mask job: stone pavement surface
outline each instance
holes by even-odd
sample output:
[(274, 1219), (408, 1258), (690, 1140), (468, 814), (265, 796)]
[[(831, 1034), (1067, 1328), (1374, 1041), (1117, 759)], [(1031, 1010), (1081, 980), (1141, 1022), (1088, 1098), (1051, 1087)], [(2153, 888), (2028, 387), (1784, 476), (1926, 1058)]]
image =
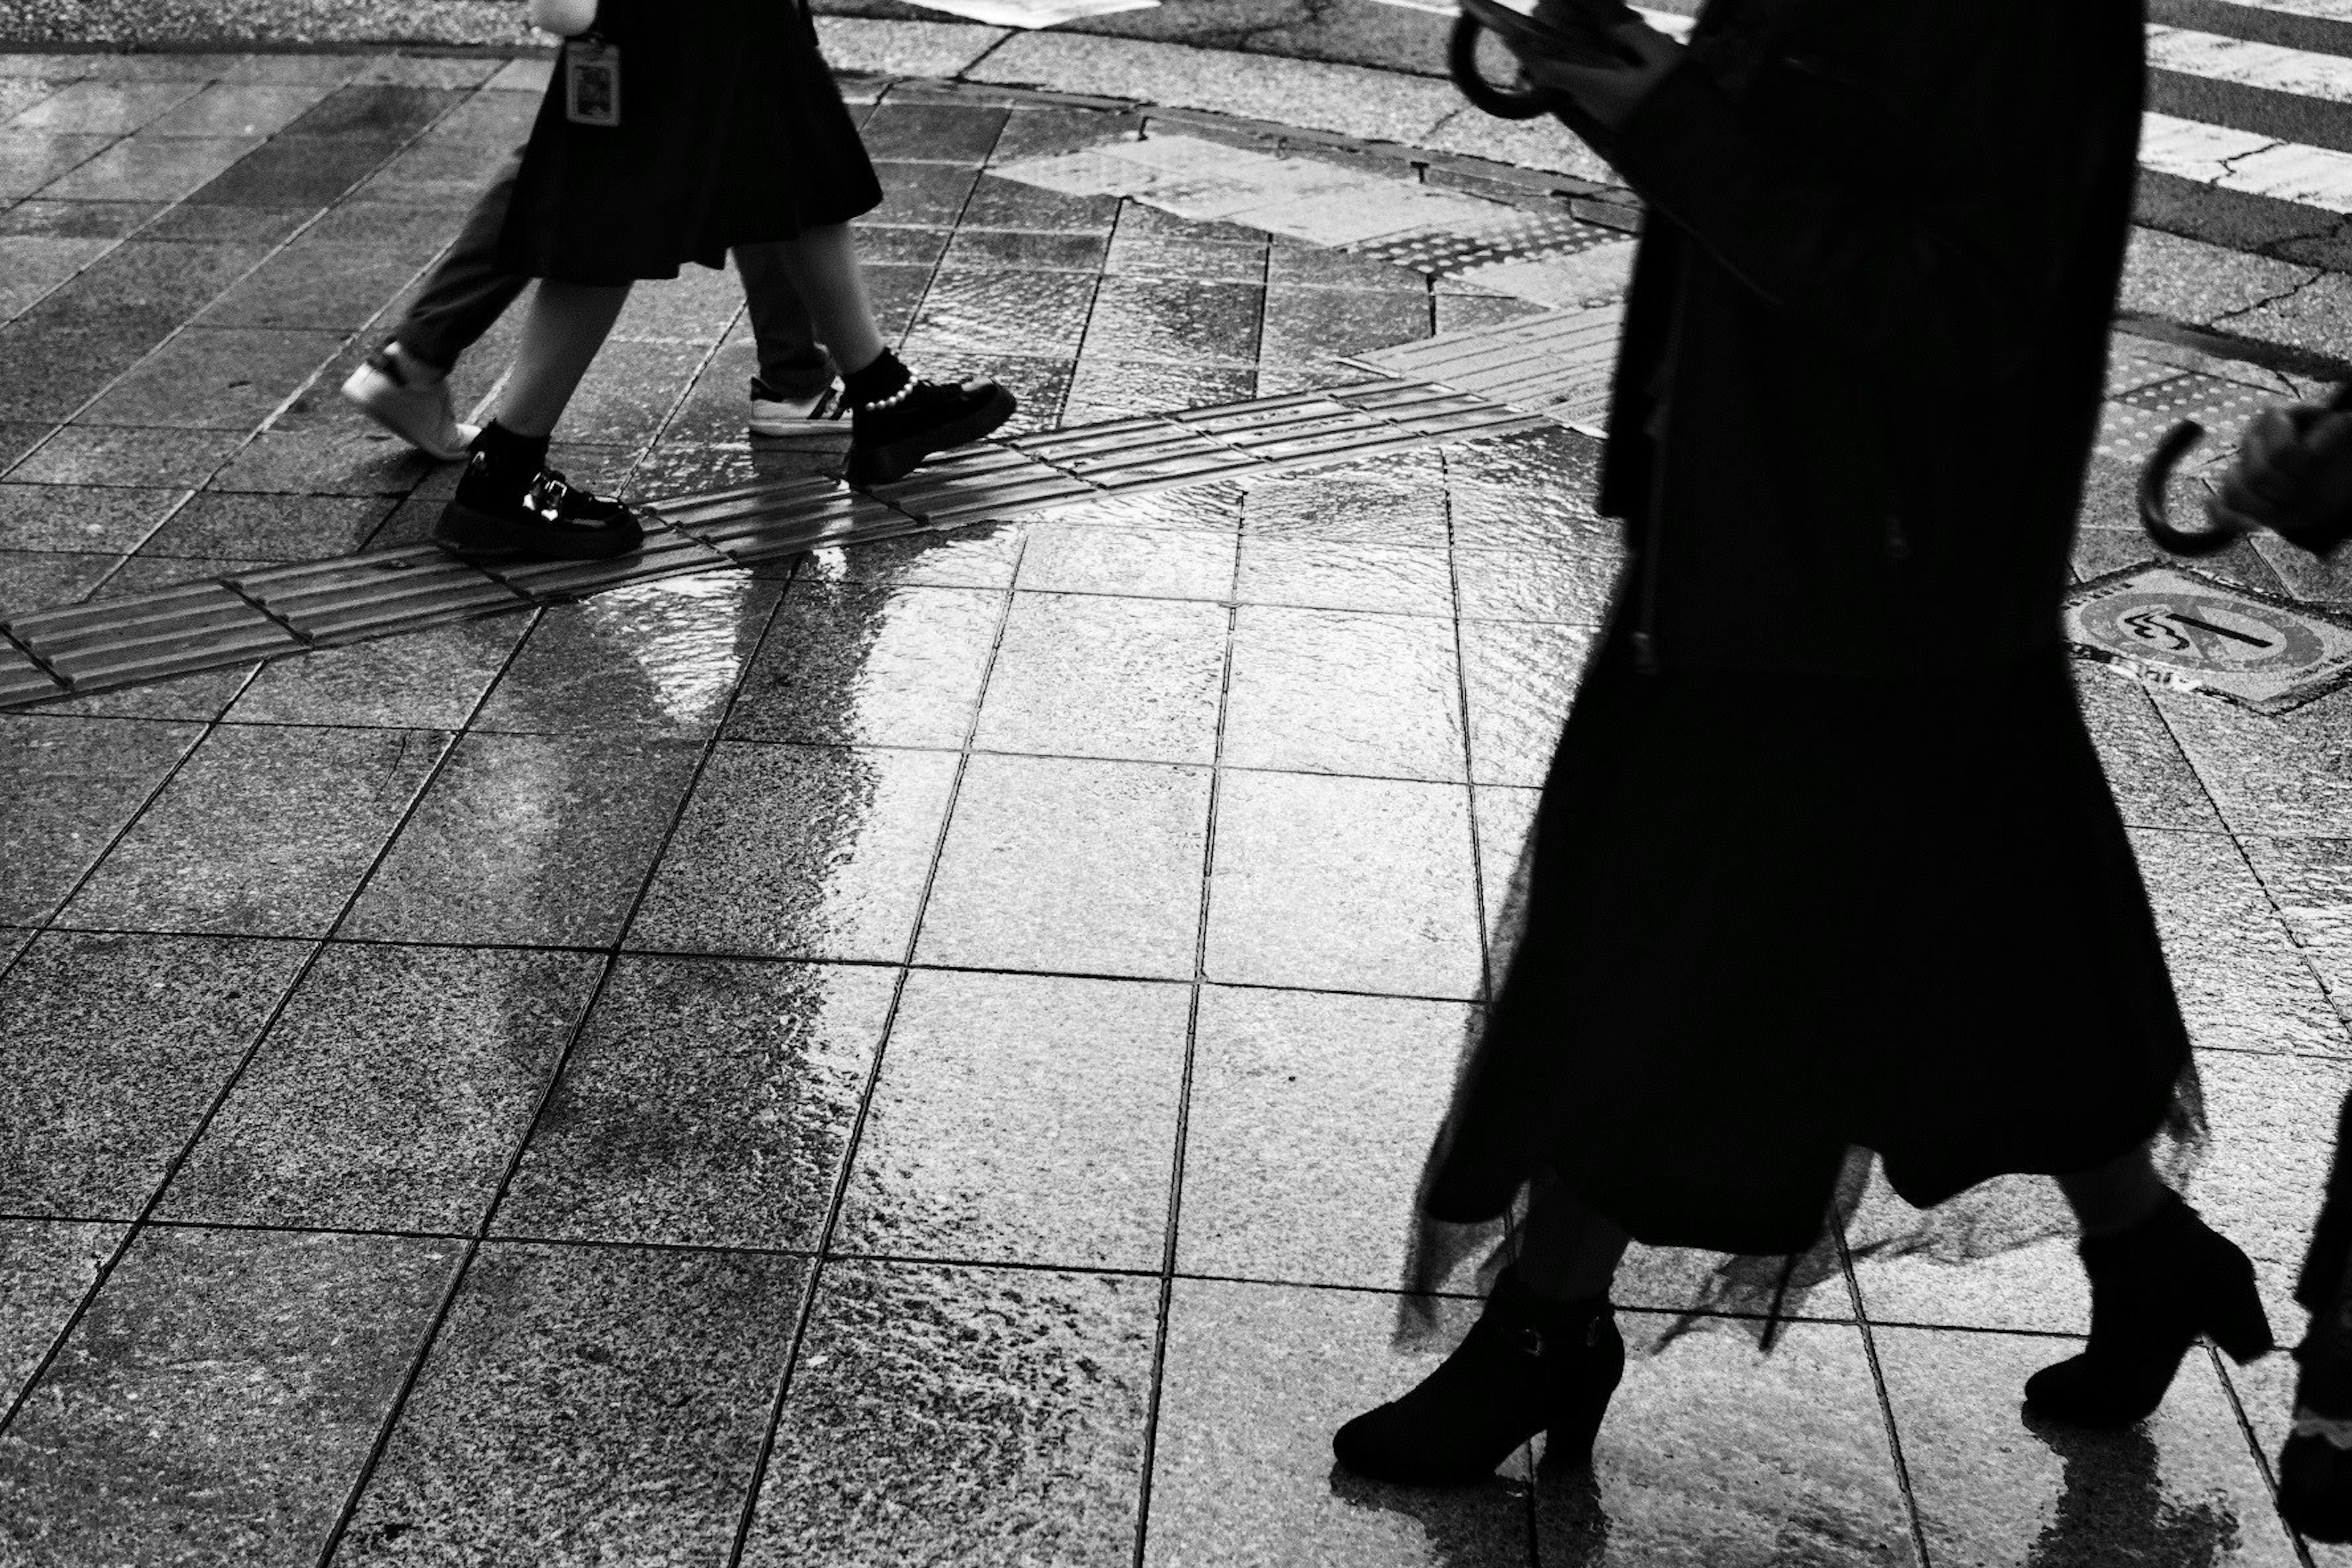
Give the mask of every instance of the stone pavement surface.
[[(0, 1563), (1800, 1564), (2321, 1563), (2279, 1525), (2268, 1486), (2292, 1366), (2192, 1358), (2157, 1418), (2120, 1437), (2024, 1428), (2018, 1384), (2082, 1331), (2085, 1293), (2044, 1184), (1995, 1184), (1960, 1213), (2021, 1243), (1969, 1264), (1902, 1245), (1917, 1219), (1881, 1190), (1768, 1311), (1741, 1309), (1708, 1256), (1637, 1253), (1621, 1291), (1636, 1354), (1587, 1476), (1517, 1461), (1489, 1487), (1444, 1495), (1373, 1487), (1333, 1471), (1329, 1429), (1431, 1363), (1391, 1338), (1409, 1191), (1486, 968), (1497, 906), (1618, 556), (1590, 504), (1595, 443), (1551, 423), (1296, 473), (1223, 475), (864, 545), (681, 574), (339, 647), (33, 705), (0, 721)], [(288, 55), (0, 59), (0, 618), (415, 541), (451, 478), (377, 437), (333, 396), (530, 113), (539, 68), (491, 58)], [(1022, 391), (1030, 433), (1364, 382), (1344, 356), (1546, 311), (1464, 277), (999, 173), (1129, 138), (1187, 135), (1438, 186), (1464, 171), (1128, 109), (877, 79), (852, 84), (891, 198), (862, 232), (890, 326), (919, 364), (990, 370)], [(2158, 904), (2197, 1046), (2213, 1138), (2189, 1195), (2259, 1258), (2279, 1331), (2351, 1059), (2352, 690), (2272, 717), (2082, 666), (2082, 689)], [(703, 273), (643, 289), (561, 433), (572, 468), (655, 500), (786, 470), (740, 436), (749, 345), (732, 279)], [(2152, 433), (2184, 409), (2222, 424), (2313, 375), (2123, 334), (2077, 569), (2086, 579), (2145, 559), (2126, 489)], [(2352, 584), (2245, 545), (2210, 569), (2278, 599), (2352, 609)], [(503, 362), (495, 340), (463, 372), (477, 395)]]

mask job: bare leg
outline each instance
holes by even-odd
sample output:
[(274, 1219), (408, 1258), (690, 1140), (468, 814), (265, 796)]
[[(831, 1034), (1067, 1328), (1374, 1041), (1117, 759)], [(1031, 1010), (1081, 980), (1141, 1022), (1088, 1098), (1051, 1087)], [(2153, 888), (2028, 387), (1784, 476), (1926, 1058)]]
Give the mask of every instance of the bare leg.
[(774, 257), (813, 319), (817, 335), (831, 352), (835, 363), (845, 375), (857, 374), (877, 361), (885, 351), (848, 226), (835, 225), (806, 229), (797, 238), (778, 244)]
[(515, 365), (498, 403), (497, 423), (515, 435), (536, 438), (549, 437), (586, 373), (629, 296), (628, 286), (590, 286), (541, 279), (529, 307)]
[(2055, 1178), (2074, 1212), (2084, 1237), (2105, 1236), (2126, 1230), (2153, 1215), (2170, 1194), (2156, 1173), (2144, 1145), (2098, 1168)]
[(1606, 1294), (1631, 1237), (1553, 1179), (1547, 1177), (1535, 1183), (1513, 1267), (1520, 1281), (1538, 1296), (1562, 1302), (1589, 1300)]

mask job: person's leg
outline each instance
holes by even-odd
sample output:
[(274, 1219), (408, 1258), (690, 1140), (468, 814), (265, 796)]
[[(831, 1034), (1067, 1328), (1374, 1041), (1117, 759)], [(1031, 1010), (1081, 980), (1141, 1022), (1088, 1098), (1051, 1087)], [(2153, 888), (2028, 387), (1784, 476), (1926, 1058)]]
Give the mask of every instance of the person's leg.
[(732, 247), (732, 258), (744, 291), (756, 346), (759, 382), (779, 397), (805, 397), (823, 393), (834, 379), (834, 366), (792, 277), (788, 244), (767, 242)]
[(629, 287), (583, 285), (542, 279), (529, 308), (515, 363), (499, 401), (495, 418), (497, 426), (516, 436), (545, 443), (627, 301)]
[[(761, 262), (772, 266), (788, 284), (845, 377), (855, 376), (875, 365), (886, 353), (848, 225), (832, 225), (808, 228), (793, 239), (761, 247)], [(747, 297), (751, 290), (747, 274)]]
[(1539, 1298), (1560, 1303), (1585, 1302), (1605, 1296), (1630, 1241), (1629, 1236), (1555, 1180), (1545, 1178), (1534, 1185), (1512, 1267), (1520, 1282)]
[(2126, 1231), (2153, 1216), (2171, 1194), (2155, 1170), (2145, 1145), (2094, 1170), (2056, 1177), (2058, 1184), (2075, 1214), (2081, 1232), (2085, 1237), (2100, 1237)]

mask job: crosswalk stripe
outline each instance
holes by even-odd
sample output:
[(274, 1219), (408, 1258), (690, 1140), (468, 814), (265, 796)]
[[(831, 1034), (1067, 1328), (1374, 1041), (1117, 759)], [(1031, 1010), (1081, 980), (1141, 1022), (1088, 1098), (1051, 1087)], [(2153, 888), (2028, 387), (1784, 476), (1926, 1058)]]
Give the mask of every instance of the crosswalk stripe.
[(2271, 197), (2336, 213), (2352, 213), (2352, 154), (2289, 142), (2255, 133), (2151, 112), (2144, 118), (2140, 156), (2141, 167), (2220, 189)]
[(2352, 0), (2231, 0), (2231, 4), (2250, 9), (2268, 11), (2323, 20), (2352, 23)]
[[(2152, 68), (2336, 103), (2352, 102), (2352, 58), (2158, 24), (2147, 27), (2147, 63)], [(2352, 0), (2347, 0), (2347, 11), (2352, 14)]]

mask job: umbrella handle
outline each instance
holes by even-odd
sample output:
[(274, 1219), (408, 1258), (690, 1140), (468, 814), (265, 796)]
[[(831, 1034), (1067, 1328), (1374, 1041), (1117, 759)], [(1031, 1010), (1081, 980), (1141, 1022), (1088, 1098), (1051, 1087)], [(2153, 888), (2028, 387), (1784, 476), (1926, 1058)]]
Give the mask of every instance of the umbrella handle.
[[(2151, 540), (2170, 553), (2192, 558), (2213, 554), (2230, 546), (2244, 531), (2217, 517), (2207, 529), (2183, 530), (2169, 520), (2166, 488), (2179, 459), (2203, 437), (2203, 426), (2193, 421), (2180, 421), (2165, 434), (2144, 466), (2137, 490), (2137, 503), (2143, 528)], [(2331, 412), (2352, 412), (2352, 380), (2336, 387), (2325, 406)]]
[(1553, 103), (1549, 94), (1530, 85), (1517, 90), (1496, 85), (1481, 72), (1477, 60), (1478, 41), (1487, 28), (1467, 11), (1455, 17), (1448, 41), (1447, 66), (1455, 86), (1474, 107), (1491, 116), (1509, 121), (1534, 119), (1547, 113)]

